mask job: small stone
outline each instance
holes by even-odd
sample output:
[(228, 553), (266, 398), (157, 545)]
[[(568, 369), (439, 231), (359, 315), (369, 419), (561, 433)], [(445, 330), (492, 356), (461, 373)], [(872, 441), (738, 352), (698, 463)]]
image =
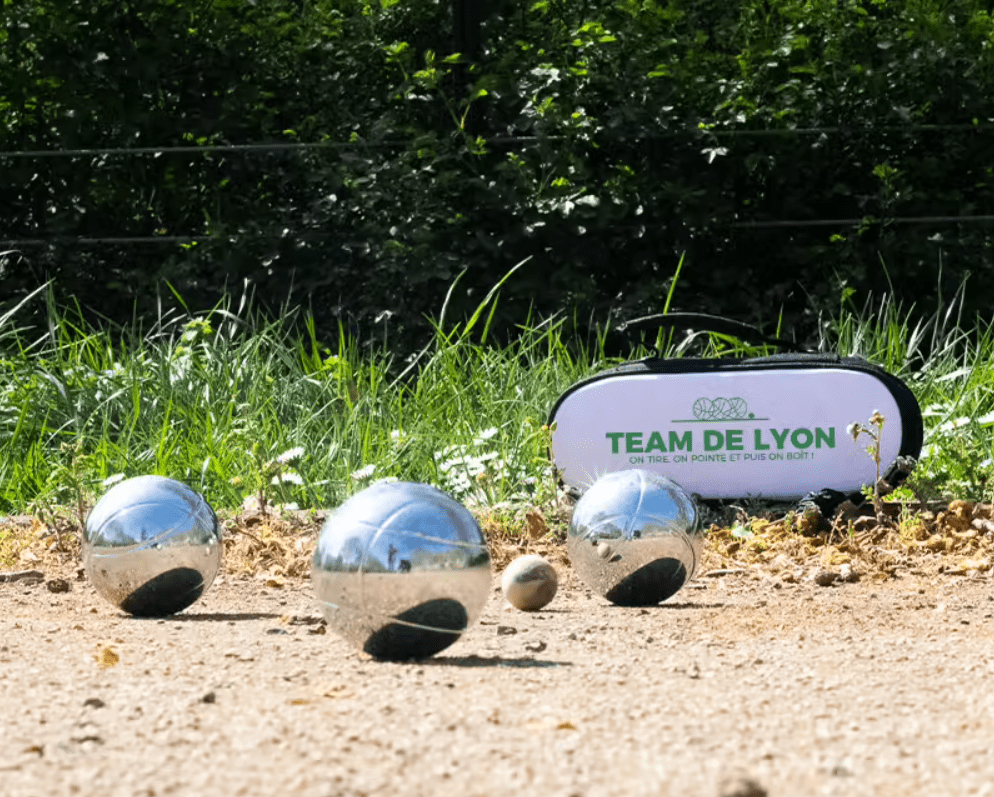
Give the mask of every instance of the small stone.
[(60, 578), (55, 578), (47, 581), (46, 586), (49, 592), (56, 593), (68, 593), (71, 589), (71, 585), (68, 580)]
[(513, 635), (518, 633), (517, 629), (511, 626), (499, 625), (496, 630), (498, 636)]
[(839, 575), (839, 580), (845, 583), (855, 583), (859, 581), (859, 575), (853, 568), (852, 563), (845, 563), (840, 566)]
[(874, 516), (862, 516), (853, 521), (853, 530), (856, 532), (861, 532), (876, 529), (879, 525), (877, 518)]
[(984, 518), (976, 518), (971, 523), (972, 528), (989, 536), (994, 536), (994, 521)]
[(0, 582), (14, 583), (12, 582), (37, 583), (44, 580), (44, 573), (37, 570), (24, 570), (20, 571), (16, 571), (0, 572)]
[(816, 585), (824, 587), (832, 586), (835, 582), (839, 580), (839, 574), (833, 571), (827, 570), (820, 570), (814, 574), (813, 580)]

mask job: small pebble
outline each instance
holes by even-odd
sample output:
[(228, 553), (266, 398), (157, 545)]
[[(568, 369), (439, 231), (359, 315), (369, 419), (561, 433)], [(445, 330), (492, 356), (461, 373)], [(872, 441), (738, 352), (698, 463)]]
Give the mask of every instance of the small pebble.
[(44, 573), (37, 570), (25, 570), (23, 571), (14, 571), (0, 572), (0, 582), (5, 582), (10, 583), (15, 582), (36, 583), (44, 580)]
[(820, 570), (814, 575), (813, 580), (816, 585), (824, 587), (832, 586), (835, 582), (839, 580), (839, 574), (828, 570)]

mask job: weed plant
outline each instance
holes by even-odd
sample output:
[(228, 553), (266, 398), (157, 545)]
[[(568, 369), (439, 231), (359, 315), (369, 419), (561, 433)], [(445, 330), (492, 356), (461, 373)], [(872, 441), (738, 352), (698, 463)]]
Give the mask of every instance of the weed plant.
[(870, 297), (861, 305), (854, 304), (851, 293), (844, 292), (837, 316), (824, 324), (820, 345), (839, 354), (862, 356), (903, 379), (913, 391), (921, 407), (925, 426), (925, 439), (921, 457), (900, 497), (916, 497), (919, 501), (955, 498), (978, 501), (994, 499), (994, 334), (990, 320), (964, 319), (962, 311), (967, 284), (964, 280), (956, 294), (928, 315), (896, 304), (890, 296)]
[[(83, 322), (79, 309), (49, 306), (44, 328), (22, 328), (17, 321), (26, 303), (46, 301), (43, 288), (0, 317), (0, 513), (53, 513), (68, 506), (78, 519), (107, 486), (123, 478), (152, 473), (182, 480), (204, 494), (215, 507), (294, 505), (305, 509), (332, 506), (377, 479), (431, 482), (471, 505), (540, 504), (553, 498), (555, 487), (548, 457), (548, 414), (557, 397), (573, 383), (618, 361), (605, 354), (603, 329), (582, 340), (568, 318), (524, 319), (514, 340), (497, 343), (489, 335), (498, 296), (498, 285), (468, 319), (449, 320), (444, 306), (435, 321), (433, 338), (417, 356), (399, 363), (384, 340), (363, 346), (342, 331), (325, 341), (305, 316), (263, 321), (249, 306), (224, 303), (205, 312), (164, 312), (152, 327), (98, 328)], [(994, 344), (989, 327), (965, 329), (958, 311), (962, 295), (924, 321), (885, 298), (856, 308), (847, 296), (836, 317), (823, 323), (821, 350), (863, 355), (906, 380), (921, 402), (928, 428), (925, 452), (911, 483), (918, 491), (977, 499), (990, 498), (992, 428), (994, 424)], [(727, 336), (696, 336), (665, 343), (665, 356), (761, 352)]]

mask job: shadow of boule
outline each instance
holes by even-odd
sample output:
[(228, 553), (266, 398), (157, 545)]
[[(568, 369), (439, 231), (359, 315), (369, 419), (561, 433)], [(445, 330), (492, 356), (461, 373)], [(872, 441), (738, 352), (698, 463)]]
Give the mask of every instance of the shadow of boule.
[(605, 593), (604, 597), (616, 605), (630, 607), (643, 607), (655, 605), (675, 595), (683, 586), (688, 576), (686, 568), (681, 560), (667, 557), (655, 560), (639, 568), (624, 578)]

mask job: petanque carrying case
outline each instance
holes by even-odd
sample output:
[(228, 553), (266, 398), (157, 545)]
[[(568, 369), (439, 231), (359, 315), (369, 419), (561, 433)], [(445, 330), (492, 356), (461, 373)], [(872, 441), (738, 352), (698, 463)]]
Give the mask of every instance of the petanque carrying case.
[[(866, 449), (875, 442), (864, 433), (855, 440), (849, 430), (855, 422), (876, 431), (869, 421), (876, 411), (885, 419), (880, 438), (881, 475), (893, 485), (908, 471), (907, 463), (919, 459), (923, 438), (922, 415), (915, 396), (901, 380), (862, 358), (816, 353), (786, 353), (750, 358), (668, 359), (652, 357), (619, 365), (572, 385), (556, 402), (550, 414), (552, 458), (564, 485), (584, 492), (603, 473), (639, 467), (663, 474), (704, 499), (753, 498), (791, 501), (826, 490), (852, 494), (876, 482), (877, 464)], [(757, 332), (751, 326), (693, 313), (641, 319), (633, 324), (682, 325), (703, 319), (711, 332)]]

